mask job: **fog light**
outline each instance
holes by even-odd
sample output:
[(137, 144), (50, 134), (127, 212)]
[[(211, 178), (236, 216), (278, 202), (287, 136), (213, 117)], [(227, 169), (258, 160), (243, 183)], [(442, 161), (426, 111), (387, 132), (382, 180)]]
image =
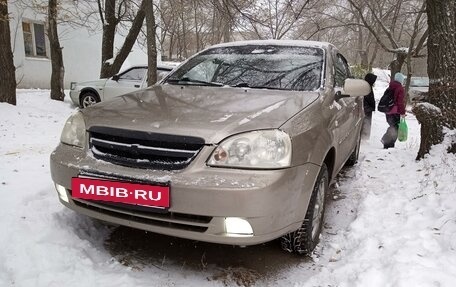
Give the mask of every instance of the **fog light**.
[(66, 189), (65, 187), (58, 184), (55, 184), (55, 187), (59, 195), (60, 199), (66, 202), (70, 202), (69, 201)]
[(247, 220), (241, 218), (229, 217), (225, 219), (225, 232), (230, 235), (238, 235), (242, 236), (249, 235), (253, 235), (253, 230), (251, 226)]

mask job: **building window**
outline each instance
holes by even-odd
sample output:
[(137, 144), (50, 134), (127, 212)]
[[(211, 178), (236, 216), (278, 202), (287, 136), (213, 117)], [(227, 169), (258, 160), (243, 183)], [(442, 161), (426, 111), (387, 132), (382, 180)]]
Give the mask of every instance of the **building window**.
[(46, 47), (45, 32), (45, 26), (42, 24), (36, 23), (22, 22), (23, 33), (24, 39), (25, 55), (29, 57), (47, 57)]

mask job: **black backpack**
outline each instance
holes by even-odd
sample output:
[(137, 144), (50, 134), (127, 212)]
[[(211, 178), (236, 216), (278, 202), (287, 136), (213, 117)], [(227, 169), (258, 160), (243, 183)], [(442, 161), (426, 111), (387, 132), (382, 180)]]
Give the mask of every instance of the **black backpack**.
[(389, 112), (392, 108), (394, 105), (394, 90), (389, 88), (388, 87), (385, 91), (378, 104), (378, 111), (385, 113)]

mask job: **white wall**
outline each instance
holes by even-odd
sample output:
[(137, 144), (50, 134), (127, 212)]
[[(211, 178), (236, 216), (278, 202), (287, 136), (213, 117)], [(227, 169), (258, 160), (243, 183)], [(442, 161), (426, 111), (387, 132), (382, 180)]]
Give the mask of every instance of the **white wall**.
[[(99, 77), (101, 62), (101, 51), (102, 31), (90, 32), (84, 28), (76, 28), (63, 24), (58, 27), (60, 43), (63, 48), (63, 56), (65, 71), (65, 89), (69, 89), (70, 82), (74, 82), (98, 79)], [(29, 9), (24, 9), (12, 4), (8, 4), (8, 8), (11, 15), (10, 25), (11, 31), (11, 38), (14, 57), (14, 64), (16, 68), (16, 78), (19, 88), (42, 88), (46, 89), (50, 88), (51, 68), (49, 42), (46, 36), (47, 58), (27, 57), (25, 55), (24, 40), (22, 28), (22, 20), (25, 19), (35, 21), (45, 22), (45, 15), (40, 15)], [(122, 67), (122, 70), (136, 64), (147, 65), (147, 55), (136, 45)], [(120, 47), (124, 39), (121, 35), (116, 35), (115, 47)]]

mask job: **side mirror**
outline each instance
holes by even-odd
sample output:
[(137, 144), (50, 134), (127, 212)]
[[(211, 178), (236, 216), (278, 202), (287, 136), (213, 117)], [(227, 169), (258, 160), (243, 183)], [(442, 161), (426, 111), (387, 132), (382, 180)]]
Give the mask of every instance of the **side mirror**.
[(337, 91), (335, 95), (335, 100), (337, 103), (340, 99), (345, 98), (351, 97), (349, 96), (351, 95), (342, 94), (342, 92), (341, 91)]
[(371, 86), (365, 80), (359, 79), (351, 79), (349, 78), (345, 80), (344, 87), (344, 91), (343, 93), (351, 97), (358, 97), (368, 95), (371, 91)]
[(119, 79), (119, 75), (115, 74), (117, 75), (112, 76), (112, 80), (116, 81), (116, 83)]

